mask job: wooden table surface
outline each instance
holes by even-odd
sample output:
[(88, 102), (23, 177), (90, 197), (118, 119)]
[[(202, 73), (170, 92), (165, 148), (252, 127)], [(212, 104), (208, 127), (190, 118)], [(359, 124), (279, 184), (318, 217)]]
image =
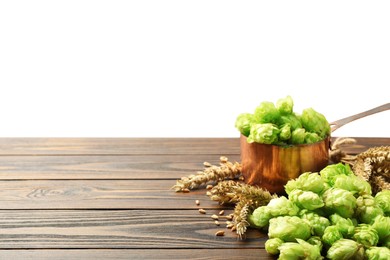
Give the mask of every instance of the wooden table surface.
[[(222, 154), (233, 160), (239, 161), (239, 138), (233, 138), (32, 138), (2, 138), (0, 145), (0, 259), (271, 259), (264, 250), (266, 235), (256, 230), (250, 230), (245, 240), (238, 240), (236, 235), (222, 225), (218, 228), (210, 218), (211, 214), (217, 214), (223, 208), (228, 214), (232, 208), (220, 206), (207, 197), (204, 189), (183, 193), (175, 193), (170, 189), (178, 178), (191, 174), (203, 168), (203, 162), (217, 163)], [(390, 138), (358, 138), (358, 144), (354, 147), (345, 150), (351, 153), (357, 153), (373, 146), (390, 145)], [(214, 235), (219, 230), (226, 230), (226, 235), (220, 238)], [(199, 207), (208, 210), (206, 215), (198, 214)], [(201, 205), (197, 206), (194, 200), (200, 200)]]

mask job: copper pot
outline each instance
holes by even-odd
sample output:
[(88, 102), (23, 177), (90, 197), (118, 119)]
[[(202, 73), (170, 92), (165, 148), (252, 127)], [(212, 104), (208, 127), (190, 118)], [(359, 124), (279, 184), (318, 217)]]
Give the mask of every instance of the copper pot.
[(256, 143), (248, 143), (246, 137), (241, 135), (240, 139), (241, 151), (242, 172), (246, 183), (262, 187), (273, 193), (283, 193), (284, 187), (288, 180), (298, 177), (302, 172), (314, 172), (319, 171), (328, 164), (329, 156), (329, 137), (319, 142), (307, 145), (297, 145), (289, 147), (283, 147), (275, 145)]
[[(255, 143), (248, 143), (246, 137), (241, 135), (240, 139), (241, 155), (242, 173), (246, 183), (259, 186), (266, 189), (271, 192), (280, 194), (284, 193), (284, 186), (288, 180), (298, 177), (301, 173), (308, 172), (318, 172), (328, 164), (329, 158), (330, 136), (321, 141), (313, 144), (296, 145), (289, 147), (283, 147), (274, 145)], [(332, 132), (343, 125), (360, 118), (390, 109), (390, 103), (378, 107), (331, 123), (332, 128)]]

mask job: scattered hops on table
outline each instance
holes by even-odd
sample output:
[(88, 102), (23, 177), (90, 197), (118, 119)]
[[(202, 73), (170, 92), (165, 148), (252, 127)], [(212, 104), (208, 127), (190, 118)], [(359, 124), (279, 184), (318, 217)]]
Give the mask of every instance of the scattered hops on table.
[(349, 166), (340, 163), (327, 166), (318, 173), (304, 173), (297, 178), (288, 182), (285, 187), (288, 198), (283, 196), (273, 199), (265, 206), (259, 207), (250, 214), (248, 219), (252, 227), (268, 230), (269, 240), (265, 243), (265, 248), (268, 253), (279, 256), (279, 259), (323, 259), (323, 255), (328, 259), (381, 259), (386, 260), (390, 259), (390, 190), (384, 190), (373, 196), (369, 183), (353, 173)]

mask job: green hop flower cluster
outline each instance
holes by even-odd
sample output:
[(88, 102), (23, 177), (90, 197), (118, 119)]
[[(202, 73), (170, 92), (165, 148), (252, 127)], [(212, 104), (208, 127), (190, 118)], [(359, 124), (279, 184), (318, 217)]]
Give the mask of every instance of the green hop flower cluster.
[(249, 113), (243, 113), (238, 116), (235, 123), (235, 127), (239, 130), (241, 134), (247, 137), (248, 143), (259, 143), (286, 146), (298, 144), (309, 144), (318, 142), (330, 135), (330, 126), (324, 115), (316, 111), (312, 108), (308, 108), (302, 111), (302, 116), (293, 112), (294, 103), (292, 97), (288, 96), (278, 100), (276, 104), (266, 101), (262, 102), (255, 110), (253, 114)]
[(340, 163), (333, 165), (329, 165), (318, 173), (304, 173), (297, 178), (288, 182), (285, 186), (285, 190), (288, 197), (282, 196), (271, 200), (266, 206), (262, 206), (256, 209), (249, 216), (250, 225), (255, 228), (267, 229), (269, 238), (265, 245), (267, 252), (273, 255), (278, 255), (280, 259), (330, 259), (390, 259), (390, 190), (385, 190), (373, 196), (370, 185), (360, 177), (354, 175), (349, 166)]

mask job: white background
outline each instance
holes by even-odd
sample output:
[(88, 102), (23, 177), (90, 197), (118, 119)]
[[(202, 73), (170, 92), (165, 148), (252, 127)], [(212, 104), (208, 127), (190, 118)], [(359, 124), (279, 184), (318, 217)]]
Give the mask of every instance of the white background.
[[(61, 1), (0, 1), (0, 136), (57, 137), (229, 137), (239, 136), (234, 124), (236, 116), (243, 112), (252, 112), (261, 101), (274, 101), (289, 94), (295, 99), (295, 112), (311, 106), (332, 121), (390, 102), (390, 5), (388, 1), (186, 1), (98, 1)], [(390, 110), (355, 122), (338, 130), (333, 134), (339, 136), (366, 136), (389, 137), (390, 129), (389, 119)]]

